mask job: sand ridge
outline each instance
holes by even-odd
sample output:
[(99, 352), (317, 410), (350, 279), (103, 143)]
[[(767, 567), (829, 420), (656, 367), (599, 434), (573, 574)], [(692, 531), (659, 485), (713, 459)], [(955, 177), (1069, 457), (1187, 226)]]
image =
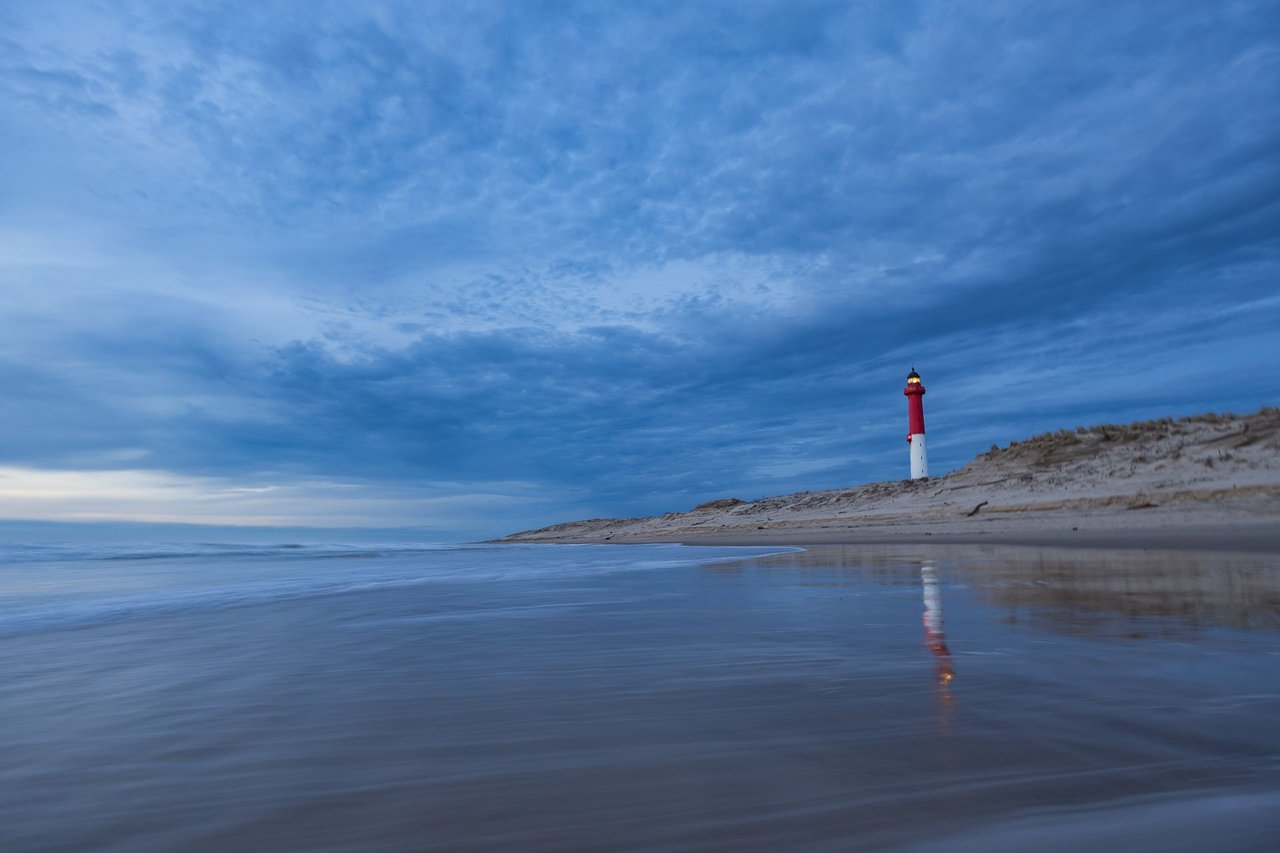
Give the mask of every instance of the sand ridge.
[(577, 520), (508, 536), (503, 542), (651, 542), (872, 541), (882, 538), (946, 536), (957, 540), (980, 535), (1027, 536), (1051, 532), (1126, 534), (1135, 530), (1186, 538), (1186, 531), (1252, 531), (1255, 538), (1280, 527), (1280, 409), (1267, 407), (1249, 415), (1198, 415), (1177, 420), (1166, 418), (1124, 425), (1106, 424), (1042, 434), (982, 453), (967, 465), (942, 477), (874, 483), (856, 487), (748, 500), (725, 498), (701, 504), (689, 511), (642, 518)]

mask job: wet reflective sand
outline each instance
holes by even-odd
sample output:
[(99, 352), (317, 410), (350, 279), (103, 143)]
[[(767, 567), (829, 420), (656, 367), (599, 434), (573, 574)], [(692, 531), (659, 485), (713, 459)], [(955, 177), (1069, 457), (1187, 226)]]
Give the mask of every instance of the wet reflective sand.
[[(1, 638), (0, 841), (5, 849), (285, 849), (1074, 850), (1093, 845), (1130, 850), (1266, 850), (1280, 835), (1280, 561), (1271, 557), (1024, 549), (827, 547), (763, 558), (691, 565), (681, 549), (491, 549), (476, 559), (517, 563), (507, 573), (233, 606), (166, 611), (105, 623), (32, 630)], [(520, 573), (550, 555), (580, 568), (609, 556), (610, 570)], [(429, 555), (408, 558), (397, 572), (428, 572)], [(617, 562), (633, 552), (636, 569)]]

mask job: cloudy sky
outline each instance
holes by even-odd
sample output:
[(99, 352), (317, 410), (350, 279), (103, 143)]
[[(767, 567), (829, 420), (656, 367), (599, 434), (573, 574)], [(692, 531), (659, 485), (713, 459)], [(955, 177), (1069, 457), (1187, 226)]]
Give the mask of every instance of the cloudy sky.
[(574, 517), (660, 512), (727, 495), (748, 497), (906, 476), (904, 375), (914, 364), (925, 379), (932, 469), (945, 472), (992, 444), (1067, 425), (1273, 405), (1280, 396), (1280, 25), (1273, 2), (1047, 2), (293, 3), (41, 2), (0, 7), (0, 517), (342, 525), (421, 525), (447, 536), (493, 534)]

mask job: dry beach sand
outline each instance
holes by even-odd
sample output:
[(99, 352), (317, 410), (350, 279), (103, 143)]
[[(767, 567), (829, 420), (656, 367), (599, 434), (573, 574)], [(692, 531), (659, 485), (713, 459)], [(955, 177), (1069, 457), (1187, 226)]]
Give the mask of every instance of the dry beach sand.
[(1044, 434), (984, 453), (964, 467), (942, 477), (875, 483), (847, 489), (802, 493), (748, 501), (730, 498), (708, 502), (688, 511), (643, 518), (582, 520), (514, 534), (499, 541), (724, 544), (996, 543), (1056, 546), (1133, 547), (1280, 552), (1280, 409), (1268, 407), (1249, 415), (1202, 415), (1176, 420), (1168, 418), (1125, 425), (1103, 425)]

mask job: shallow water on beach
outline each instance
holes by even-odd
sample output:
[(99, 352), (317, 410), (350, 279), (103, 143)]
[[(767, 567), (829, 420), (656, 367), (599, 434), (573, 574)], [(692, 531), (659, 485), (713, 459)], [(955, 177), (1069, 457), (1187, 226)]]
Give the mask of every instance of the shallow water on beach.
[(314, 546), (283, 548), (210, 545), (7, 549), (0, 558), (0, 850), (23, 850), (910, 849), (931, 850), (1266, 850), (1280, 840), (1280, 559), (1265, 556), (1011, 548), (818, 547), (807, 552), (666, 546)]

